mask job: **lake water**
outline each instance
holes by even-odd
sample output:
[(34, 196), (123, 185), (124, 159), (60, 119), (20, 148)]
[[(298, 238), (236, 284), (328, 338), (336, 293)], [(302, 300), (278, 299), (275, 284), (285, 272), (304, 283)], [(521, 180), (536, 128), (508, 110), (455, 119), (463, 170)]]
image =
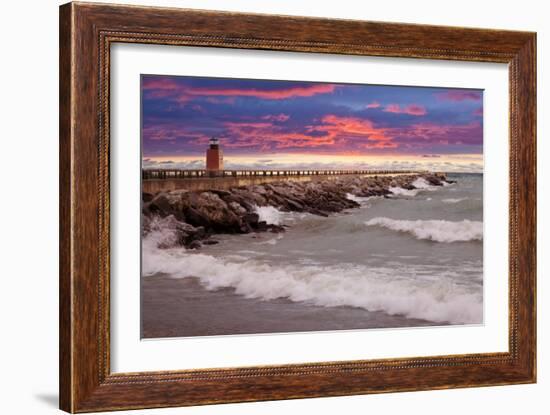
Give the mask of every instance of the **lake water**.
[[(325, 217), (302, 213), (281, 212), (272, 207), (258, 207), (257, 211), (264, 221), (288, 226), (285, 234), (255, 233), (243, 235), (215, 235), (219, 243), (194, 252), (183, 248), (157, 249), (156, 242), (162, 235), (152, 233), (143, 240), (143, 276), (148, 279), (160, 275), (176, 278), (196, 277), (201, 290), (242, 299), (253, 299), (257, 305), (262, 302), (285, 305), (280, 301), (327, 309), (356, 309), (402, 317), (399, 326), (416, 325), (419, 319), (436, 324), (475, 324), (483, 322), (483, 176), (479, 174), (449, 174), (448, 178), (458, 183), (441, 187), (429, 186), (424, 180), (416, 181), (416, 190), (392, 189), (391, 197), (360, 198), (348, 196), (360, 203), (361, 207)], [(252, 326), (250, 333), (259, 331)]]

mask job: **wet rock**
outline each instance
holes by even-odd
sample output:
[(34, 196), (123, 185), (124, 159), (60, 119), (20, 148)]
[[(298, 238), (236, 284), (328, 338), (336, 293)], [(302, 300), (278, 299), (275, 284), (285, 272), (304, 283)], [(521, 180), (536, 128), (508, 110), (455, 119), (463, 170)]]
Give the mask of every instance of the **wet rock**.
[(238, 203), (233, 201), (228, 203), (229, 208), (236, 214), (240, 216), (243, 216), (247, 214), (247, 210), (242, 206)]
[(268, 229), (268, 227), (267, 222), (263, 221), (259, 221), (256, 226), (256, 230), (259, 231), (267, 231)]
[(152, 199), (148, 206), (148, 207), (151, 212), (157, 214), (162, 217), (166, 217), (172, 213), (172, 207), (168, 199), (165, 194), (161, 194)]
[(429, 175), (424, 178), (430, 185), (435, 186), (441, 186), (443, 185), (441, 179), (437, 177), (434, 175)]
[(185, 213), (186, 221), (190, 224), (194, 226), (202, 226), (206, 228), (210, 228), (210, 222), (207, 216), (204, 215), (200, 212), (192, 207), (189, 207), (186, 211)]
[(281, 233), (286, 231), (286, 230), (283, 226), (279, 225), (272, 224), (268, 224), (267, 227), (268, 230), (273, 233)]
[(245, 224), (249, 225), (252, 228), (256, 228), (258, 225), (259, 219), (259, 215), (256, 213), (247, 213), (243, 215), (242, 220)]
[(202, 245), (201, 242), (194, 240), (196, 241), (191, 242), (187, 247), (189, 249), (200, 249)]
[(231, 192), (225, 190), (221, 190), (213, 189), (214, 190), (210, 190), (210, 192), (215, 194), (222, 198), (225, 197), (231, 196)]

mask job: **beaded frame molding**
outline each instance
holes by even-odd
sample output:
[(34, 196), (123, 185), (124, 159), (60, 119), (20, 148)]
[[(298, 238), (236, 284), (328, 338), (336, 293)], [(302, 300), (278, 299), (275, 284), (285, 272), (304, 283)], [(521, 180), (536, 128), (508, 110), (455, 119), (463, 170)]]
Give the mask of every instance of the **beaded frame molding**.
[[(83, 412), (329, 396), (528, 383), (536, 382), (536, 33), (525, 32), (249, 14), (101, 4), (70, 3), (60, 7), (60, 408), (68, 412)], [(130, 43), (289, 51), (357, 55), (507, 63), (509, 67), (510, 178), (509, 183), (509, 352), (409, 358), (334, 362), (313, 362), (277, 366), (243, 367), (212, 369), (133, 373), (110, 373), (110, 328), (109, 109), (110, 46), (114, 43)]]

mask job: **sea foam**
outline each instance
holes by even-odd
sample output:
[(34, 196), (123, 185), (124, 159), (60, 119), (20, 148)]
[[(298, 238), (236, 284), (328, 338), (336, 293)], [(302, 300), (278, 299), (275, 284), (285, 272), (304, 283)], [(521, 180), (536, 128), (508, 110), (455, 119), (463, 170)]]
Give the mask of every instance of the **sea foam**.
[(360, 205), (367, 206), (368, 208), (367, 202), (372, 199), (378, 197), (376, 196), (371, 196), (365, 197), (357, 196), (353, 194), (349, 193), (347, 193), (346, 196), (346, 198), (360, 204)]
[[(480, 294), (469, 291), (453, 282), (458, 276), (449, 270), (418, 269), (389, 267), (385, 268), (343, 263), (336, 266), (327, 266), (300, 264), (269, 264), (256, 259), (231, 257), (215, 257), (201, 253), (191, 253), (182, 249), (157, 250), (153, 252), (144, 252), (143, 273), (145, 277), (161, 273), (177, 278), (197, 277), (206, 290), (217, 290), (223, 288), (233, 288), (236, 294), (252, 299), (270, 300), (285, 298), (291, 301), (326, 307), (344, 306), (362, 308), (369, 311), (381, 311), (389, 314), (429, 320), (435, 322), (458, 324), (482, 323), (482, 299)], [(437, 281), (423, 276), (435, 273), (440, 275)], [(412, 271), (414, 278), (410, 277)]]
[(268, 224), (281, 225), (283, 221), (283, 212), (279, 211), (279, 210), (272, 206), (256, 206), (255, 211), (259, 216), (259, 221), (264, 221)]
[(402, 196), (413, 197), (417, 195), (419, 191), (419, 189), (412, 189), (410, 190), (399, 187), (393, 187), (393, 186), (388, 189), (393, 195), (400, 196)]
[(376, 217), (364, 223), (369, 226), (380, 226), (394, 231), (410, 233), (418, 239), (448, 243), (452, 242), (479, 241), (483, 240), (483, 223), (480, 221), (475, 221), (465, 220), (456, 222), (443, 220), (397, 220), (384, 217)]
[(467, 198), (446, 198), (448, 199), (444, 199), (440, 200), (444, 203), (453, 204), (459, 203), (463, 201), (467, 200)]
[(424, 178), (420, 177), (416, 179), (412, 182), (412, 184), (413, 186), (418, 189), (429, 190), (435, 189), (436, 187), (429, 184)]
[(416, 179), (411, 183), (416, 189), (407, 189), (399, 187), (389, 187), (389, 191), (394, 195), (399, 196), (413, 197), (417, 195), (421, 191), (434, 191), (438, 187), (430, 185), (424, 178), (420, 177)]

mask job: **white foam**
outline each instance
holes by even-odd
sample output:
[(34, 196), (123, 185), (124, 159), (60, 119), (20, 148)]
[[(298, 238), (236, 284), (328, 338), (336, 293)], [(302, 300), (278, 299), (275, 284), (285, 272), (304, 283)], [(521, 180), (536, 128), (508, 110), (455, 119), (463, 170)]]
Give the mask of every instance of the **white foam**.
[(424, 178), (420, 177), (416, 179), (412, 183), (413, 186), (418, 189), (431, 190), (436, 186), (434, 186), (430, 185)]
[(255, 211), (259, 216), (259, 221), (264, 221), (268, 224), (281, 225), (283, 221), (283, 212), (279, 211), (279, 210), (272, 206), (255, 206)]
[(437, 186), (433, 186), (428, 183), (424, 178), (420, 177), (410, 183), (416, 188), (411, 190), (398, 187), (389, 187), (389, 190), (393, 195), (398, 196), (415, 197), (420, 191), (432, 191), (437, 190)]
[(178, 238), (176, 228), (177, 220), (172, 216), (161, 218), (158, 216), (154, 216), (150, 218), (142, 217), (142, 221), (147, 221), (147, 226), (149, 230), (147, 238), (143, 238), (143, 243), (151, 246), (151, 248), (163, 248), (177, 246)]
[(384, 217), (376, 217), (364, 223), (369, 226), (380, 226), (391, 230), (410, 233), (418, 239), (449, 243), (454, 242), (474, 241), (483, 239), (483, 223), (480, 221), (475, 221), (465, 220), (456, 222), (441, 220), (397, 220)]
[(389, 187), (389, 191), (394, 195), (401, 196), (413, 197), (417, 195), (419, 191), (419, 189), (414, 189), (410, 190), (399, 187)]
[(465, 200), (467, 200), (467, 198), (448, 198), (446, 199), (442, 199), (442, 201), (443, 203), (454, 204), (461, 202)]
[(256, 243), (259, 245), (275, 245), (277, 244), (279, 240), (283, 238), (283, 234), (278, 234), (276, 237), (268, 239), (268, 240)]
[(371, 198), (375, 197), (377, 196), (363, 197), (357, 196), (350, 193), (346, 193), (346, 198), (362, 205), (365, 206), (366, 204)]
[(257, 260), (218, 257), (176, 249), (152, 251), (144, 247), (143, 274), (149, 276), (159, 273), (165, 273), (177, 278), (198, 277), (205, 289), (214, 290), (226, 287), (234, 288), (236, 294), (249, 298), (268, 300), (286, 298), (292, 301), (327, 307), (347, 306), (429, 320), (436, 322), (449, 322), (455, 324), (482, 322), (482, 301), (481, 290), (469, 291), (464, 285), (453, 282), (461, 276), (447, 269), (424, 267), (416, 269), (409, 267), (393, 267), (382, 268), (345, 264), (326, 266), (303, 263), (294, 265), (284, 263), (273, 265)]

